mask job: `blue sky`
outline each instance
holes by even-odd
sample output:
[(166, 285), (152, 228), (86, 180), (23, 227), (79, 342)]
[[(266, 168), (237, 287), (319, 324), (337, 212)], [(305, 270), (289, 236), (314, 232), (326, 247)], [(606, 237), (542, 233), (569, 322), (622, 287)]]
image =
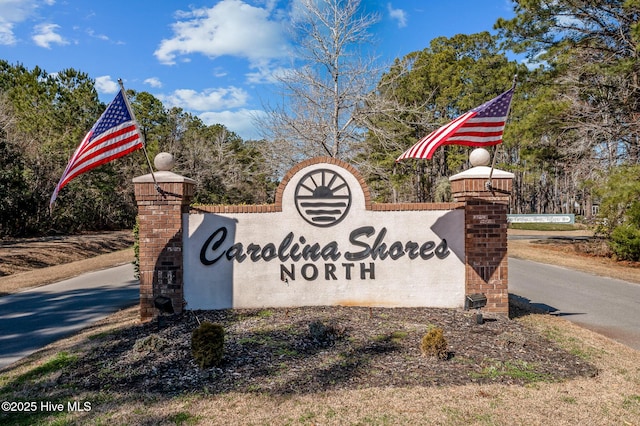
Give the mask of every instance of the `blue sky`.
[[(289, 65), (291, 54), (286, 27), (293, 0), (198, 0), (188, 1), (138, 0), (0, 0), (0, 58), (12, 64), (20, 63), (30, 69), (37, 65), (51, 74), (70, 67), (85, 72), (94, 80), (102, 101), (109, 102), (117, 90), (117, 79), (122, 78), (126, 88), (149, 92), (161, 100), (166, 107), (177, 106), (200, 117), (206, 124), (222, 123), (245, 139), (260, 137), (250, 118), (262, 112), (262, 107), (275, 92), (272, 73)], [(377, 13), (381, 20), (371, 28), (375, 51), (382, 62), (388, 63), (411, 52), (424, 49), (434, 37), (490, 31), (498, 17), (513, 18), (512, 3), (508, 0), (361, 0), (367, 11)]]

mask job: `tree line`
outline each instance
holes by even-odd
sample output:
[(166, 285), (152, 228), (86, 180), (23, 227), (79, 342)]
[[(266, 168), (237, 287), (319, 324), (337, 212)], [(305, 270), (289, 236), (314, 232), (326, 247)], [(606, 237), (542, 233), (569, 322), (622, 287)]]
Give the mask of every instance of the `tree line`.
[[(37, 67), (30, 70), (19, 64), (12, 65), (0, 59), (0, 217), (0, 236), (29, 236), (102, 230), (131, 229), (134, 225), (137, 212), (131, 179), (150, 172), (143, 152), (136, 152), (90, 171), (71, 181), (60, 194), (53, 211), (49, 211), (49, 199), (70, 157), (84, 136), (106, 107), (99, 99), (92, 79), (85, 73), (69, 68), (52, 75)], [(264, 203), (271, 200), (276, 182), (272, 172), (263, 160), (257, 141), (245, 141), (222, 125), (207, 126), (198, 118), (178, 108), (166, 108), (150, 93), (127, 91), (151, 158), (160, 151), (168, 151), (176, 155), (178, 172), (198, 180), (194, 203)]]
[[(603, 234), (640, 253), (640, 83), (639, 40), (640, 0), (613, 0), (602, 2), (583, 0), (514, 0), (515, 18), (495, 22), (496, 34), (486, 32), (435, 38), (425, 48), (381, 66), (364, 53), (376, 15), (360, 13), (360, 0), (300, 1), (305, 11), (291, 25), (299, 48), (291, 71), (277, 76), (282, 92), (282, 105), (266, 105), (266, 114), (257, 124), (265, 137), (257, 141), (246, 141), (221, 125), (206, 125), (198, 118), (178, 108), (167, 108), (149, 92), (128, 92), (151, 156), (160, 151), (171, 151), (177, 159), (176, 171), (197, 180), (196, 203), (270, 203), (279, 179), (292, 164), (316, 154), (338, 157), (355, 165), (365, 177), (377, 202), (444, 201), (450, 199), (448, 177), (469, 167), (468, 148), (450, 145), (439, 148), (432, 160), (394, 161), (398, 156), (424, 135), (508, 89), (517, 74), (517, 86), (502, 144), (494, 150), (496, 167), (515, 173), (510, 209), (512, 213), (573, 213), (599, 224)], [(52, 215), (48, 210), (48, 198), (75, 147), (103, 110), (91, 78), (81, 71), (67, 69), (54, 74), (0, 61), (0, 192), (1, 236), (22, 235), (131, 227), (136, 217), (130, 178), (148, 172), (144, 156), (134, 153), (73, 180), (62, 192)]]

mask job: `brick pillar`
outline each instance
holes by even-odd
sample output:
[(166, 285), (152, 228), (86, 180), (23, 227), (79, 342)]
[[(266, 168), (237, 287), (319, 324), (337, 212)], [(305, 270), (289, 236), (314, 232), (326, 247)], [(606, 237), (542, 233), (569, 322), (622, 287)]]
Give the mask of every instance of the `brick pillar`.
[[(133, 178), (136, 200), (138, 205), (140, 290), (140, 315), (142, 321), (150, 320), (159, 313), (154, 304), (154, 299), (161, 295), (171, 298), (174, 311), (179, 314), (183, 308), (184, 293), (183, 289), (182, 214), (187, 212), (193, 195), (195, 181), (164, 169), (154, 173), (158, 185), (157, 189), (151, 174)], [(160, 169), (158, 159), (156, 156), (156, 167)]]
[(508, 298), (507, 218), (507, 212), (512, 184), (513, 174), (494, 169), (490, 186), (489, 181), (490, 168), (486, 166), (477, 166), (450, 178), (452, 195), (456, 201), (465, 203), (465, 220), (466, 294), (483, 293), (487, 298), (486, 311), (504, 314), (508, 314), (509, 309)]

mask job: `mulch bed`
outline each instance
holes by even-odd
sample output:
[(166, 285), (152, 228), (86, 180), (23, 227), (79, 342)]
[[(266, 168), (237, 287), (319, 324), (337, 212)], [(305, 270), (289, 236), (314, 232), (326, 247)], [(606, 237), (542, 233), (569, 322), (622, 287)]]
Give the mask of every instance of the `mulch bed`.
[[(452, 309), (414, 308), (305, 307), (286, 309), (195, 311), (162, 318), (160, 326), (156, 321), (130, 327), (93, 338), (93, 347), (58, 377), (57, 382), (76, 389), (175, 394), (194, 392), (216, 394), (230, 391), (267, 393), (272, 395), (374, 387), (435, 386), (462, 385), (473, 383), (496, 383), (522, 385), (538, 381), (559, 381), (580, 376), (594, 377), (597, 373), (595, 367), (558, 347), (520, 322), (500, 315), (484, 314), (485, 324), (478, 324), (473, 312)], [(200, 369), (191, 355), (191, 333), (203, 321), (221, 324), (225, 331), (224, 360), (218, 367)], [(430, 327), (442, 327), (447, 344), (447, 359), (421, 355), (420, 341)]]

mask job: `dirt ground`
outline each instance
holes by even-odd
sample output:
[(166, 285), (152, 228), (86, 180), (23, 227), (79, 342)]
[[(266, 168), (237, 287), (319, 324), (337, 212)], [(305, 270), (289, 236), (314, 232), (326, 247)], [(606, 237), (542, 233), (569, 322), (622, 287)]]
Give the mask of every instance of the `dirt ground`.
[[(620, 262), (609, 256), (607, 250), (603, 246), (607, 244), (597, 239), (585, 239), (584, 237), (593, 237), (593, 233), (587, 230), (565, 231), (540, 231), (514, 230), (510, 229), (508, 234), (512, 237), (532, 236), (530, 239), (519, 239), (511, 238), (508, 242), (508, 251), (510, 257), (557, 265), (597, 275), (610, 277), (640, 284), (640, 262)], [(553, 235), (557, 238), (547, 238)]]
[(132, 247), (134, 240), (133, 234), (130, 230), (105, 233), (94, 233), (72, 236), (65, 236), (23, 239), (8, 239), (0, 240), (0, 295), (13, 293), (22, 289), (47, 284), (79, 275), (85, 272), (102, 269), (127, 263), (133, 261), (134, 255)]
[[(302, 307), (287, 309), (235, 310), (190, 312), (167, 319), (159, 329), (155, 323), (132, 327), (106, 340), (104, 345), (91, 352), (57, 380), (60, 384), (78, 389), (95, 391), (104, 388), (104, 376), (108, 371), (110, 390), (117, 391), (158, 392), (164, 394), (181, 394), (203, 391), (213, 394), (232, 392), (267, 393), (274, 395), (300, 394), (367, 387), (440, 386), (499, 383), (523, 385), (541, 380), (550, 382), (580, 377), (595, 377), (598, 369), (575, 355), (561, 349), (539, 334), (506, 317), (485, 315), (486, 323), (478, 326), (472, 313), (459, 310), (420, 308)], [(221, 365), (201, 369), (191, 355), (191, 333), (204, 321), (222, 325), (225, 331), (225, 349)], [(443, 329), (447, 346), (442, 358), (421, 355), (421, 338), (434, 327)]]
[[(549, 351), (565, 351), (597, 369), (597, 374), (552, 381), (535, 375), (525, 363), (492, 364), (490, 358), (483, 361), (484, 368), (475, 374), (482, 381), (449, 386), (439, 385), (337, 386), (332, 390), (305, 392), (279, 392), (302, 367), (289, 372), (274, 362), (274, 384), (264, 372), (254, 371), (256, 379), (266, 386), (274, 386), (275, 393), (246, 382), (232, 391), (218, 392), (207, 387), (182, 394), (123, 388), (122, 383), (126, 364), (155, 373), (148, 360), (158, 356), (166, 356), (170, 364), (179, 364), (170, 359), (171, 347), (164, 346), (170, 327), (164, 327), (161, 334), (148, 323), (150, 338), (121, 346), (130, 330), (140, 327), (135, 307), (120, 312), (67, 339), (60, 340), (0, 373), (0, 401), (89, 402), (91, 410), (57, 413), (39, 411), (35, 413), (0, 412), (0, 424), (83, 425), (87, 424), (136, 425), (357, 425), (544, 425), (573, 426), (577, 424), (638, 426), (640, 415), (640, 353), (557, 317), (546, 315), (529, 315), (516, 320), (522, 326), (550, 341)], [(302, 370), (302, 374), (315, 387), (325, 371), (334, 372), (351, 368), (356, 380), (363, 380), (357, 371), (371, 369), (377, 364), (348, 364), (345, 354), (315, 371)], [(259, 342), (265, 345), (262, 357), (268, 349), (286, 353), (283, 340), (274, 333), (275, 323), (267, 331), (245, 336), (241, 344), (254, 352), (260, 352)], [(183, 379), (156, 368), (156, 374), (170, 387), (173, 379), (179, 384), (193, 380), (214, 381), (218, 371), (194, 371)], [(438, 376), (434, 366), (445, 365), (453, 367), (464, 365), (464, 358), (446, 360), (422, 359), (421, 376)], [(105, 349), (115, 356), (118, 345), (120, 353), (115, 359), (102, 359), (90, 369), (87, 361)], [(92, 375), (83, 386), (75, 387), (72, 377), (77, 377), (76, 367)], [(245, 317), (256, 324), (262, 319), (269, 323), (269, 313), (257, 311)], [(397, 340), (407, 342), (414, 338), (393, 332), (386, 344), (391, 345)], [(98, 376), (103, 380), (99, 389), (91, 390)], [(405, 362), (399, 365), (388, 365), (383, 368), (402, 370)], [(145, 375), (136, 375), (135, 379), (144, 382)], [(525, 385), (516, 381), (529, 377)], [(243, 372), (238, 370), (236, 377), (240, 380)], [(413, 358), (420, 358), (414, 347)], [(385, 345), (384, 336), (376, 340)], [(363, 319), (370, 321), (367, 311)], [(317, 358), (324, 348), (319, 347)]]
[[(475, 324), (472, 313), (457, 310), (320, 307), (184, 313), (160, 323), (139, 324), (136, 308), (124, 310), (70, 338), (58, 341), (0, 373), (0, 400), (91, 401), (91, 412), (67, 412), (62, 417), (40, 411), (35, 418), (39, 424), (123, 424), (131, 425), (170, 424), (430, 424), (443, 425), (498, 424), (511, 425), (552, 424), (639, 425), (640, 411), (640, 353), (559, 318), (514, 311), (515, 320), (488, 316), (484, 325)], [(611, 276), (628, 276), (638, 281), (638, 265), (620, 264), (586, 255), (567, 242), (536, 240), (509, 240), (509, 255), (558, 264)], [(190, 333), (202, 321), (218, 322), (225, 327), (225, 356), (221, 365), (204, 369), (198, 368), (190, 354)], [(63, 269), (79, 271), (132, 260), (131, 248), (97, 256), (79, 249), (91, 257), (66, 264)], [(422, 335), (431, 327), (441, 327), (448, 344), (446, 360), (422, 355), (419, 348)], [(7, 282), (18, 288), (39, 282), (53, 267), (32, 271), (23, 271), (0, 278), (0, 292), (10, 292)], [(19, 413), (0, 413), (0, 422), (21, 423)], [(322, 323), (323, 334), (313, 333), (313, 323)], [(0, 245), (0, 259), (6, 259), (5, 247)], [(22, 424), (32, 424), (33, 417), (25, 416)], [(13, 280), (22, 276), (22, 285)]]

